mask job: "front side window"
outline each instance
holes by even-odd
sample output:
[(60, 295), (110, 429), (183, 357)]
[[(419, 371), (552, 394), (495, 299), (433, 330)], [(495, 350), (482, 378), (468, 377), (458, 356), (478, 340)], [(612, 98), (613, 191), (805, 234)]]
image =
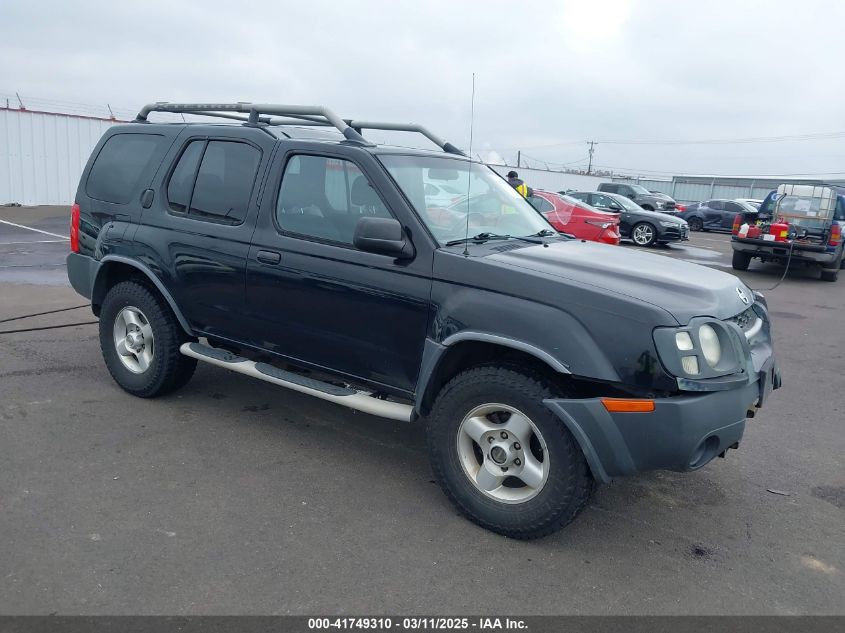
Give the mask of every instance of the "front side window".
[(282, 231), (299, 235), (348, 245), (352, 245), (357, 222), (363, 215), (386, 218), (392, 217), (386, 206), (358, 166), (348, 160), (310, 155), (295, 155), (287, 163), (282, 180), (276, 207), (276, 221)]
[(631, 185), (626, 188), (630, 191), (628, 192), (638, 195), (645, 195), (647, 196), (651, 194), (646, 188), (640, 185)]
[[(381, 155), (379, 158), (437, 241), (441, 244), (466, 237), (468, 226), (470, 236), (486, 233), (499, 235), (528, 236), (553, 229), (543, 216), (511, 186), (488, 167), (480, 164), (453, 158), (434, 156)], [(459, 193), (445, 198), (428, 196), (425, 192), (425, 183), (444, 184)]]

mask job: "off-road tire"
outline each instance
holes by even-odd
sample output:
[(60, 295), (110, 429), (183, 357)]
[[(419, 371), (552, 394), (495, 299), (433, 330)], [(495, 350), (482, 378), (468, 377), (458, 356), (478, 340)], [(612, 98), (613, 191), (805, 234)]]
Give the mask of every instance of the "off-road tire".
[[(100, 345), (105, 363), (115, 382), (128, 393), (139, 397), (150, 398), (167, 394), (185, 385), (193, 375), (197, 363), (196, 359), (182, 355), (178, 350), (183, 343), (194, 340), (185, 333), (168, 304), (154, 288), (138, 281), (123, 281), (113, 286), (106, 295), (101, 306), (99, 325)], [(124, 366), (116, 348), (113, 333), (115, 318), (127, 306), (137, 307), (148, 320), (154, 336), (155, 350), (150, 366), (141, 373), (134, 373)]]
[[(430, 459), (436, 479), (446, 495), (463, 515), (484, 528), (515, 539), (533, 539), (553, 533), (571, 522), (587, 504), (596, 486), (580, 447), (566, 427), (543, 403), (544, 399), (564, 396), (541, 375), (514, 366), (484, 365), (466, 370), (449, 381), (439, 393), (427, 421), (427, 436)], [(471, 410), (485, 403), (500, 403), (514, 407), (528, 416), (541, 432), (548, 448), (544, 458), (549, 460), (549, 475), (542, 489), (532, 498), (520, 503), (506, 503), (488, 497), (477, 488), (465, 472), (459, 460), (456, 438), (462, 421)]]
[(748, 270), (752, 257), (746, 253), (739, 251), (734, 250), (732, 256), (732, 269), (740, 271), (744, 271)]

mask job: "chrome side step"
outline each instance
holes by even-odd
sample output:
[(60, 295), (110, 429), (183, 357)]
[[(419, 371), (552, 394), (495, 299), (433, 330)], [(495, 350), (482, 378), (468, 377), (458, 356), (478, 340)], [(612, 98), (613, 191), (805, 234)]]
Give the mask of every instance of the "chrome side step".
[(230, 370), (360, 411), (385, 418), (407, 422), (411, 420), (413, 409), (411, 405), (384, 400), (373, 397), (367, 392), (334, 385), (286, 371), (265, 363), (257, 363), (227, 351), (201, 344), (192, 342), (183, 344), (180, 348), (181, 354)]

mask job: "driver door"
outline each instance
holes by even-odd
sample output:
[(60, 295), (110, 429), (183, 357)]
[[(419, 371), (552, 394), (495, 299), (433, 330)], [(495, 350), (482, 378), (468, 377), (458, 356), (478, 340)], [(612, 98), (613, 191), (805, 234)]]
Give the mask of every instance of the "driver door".
[(253, 344), (304, 365), (324, 369), (409, 394), (415, 390), (428, 323), (433, 247), (419, 231), (414, 231), (415, 258), (409, 260), (358, 250), (352, 242), (357, 221), (364, 216), (395, 217), (405, 226), (416, 226), (412, 215), (372, 156), (343, 147), (315, 154), (306, 146), (294, 147), (277, 153), (265, 191), (247, 263), (246, 296), (247, 310), (255, 337)]

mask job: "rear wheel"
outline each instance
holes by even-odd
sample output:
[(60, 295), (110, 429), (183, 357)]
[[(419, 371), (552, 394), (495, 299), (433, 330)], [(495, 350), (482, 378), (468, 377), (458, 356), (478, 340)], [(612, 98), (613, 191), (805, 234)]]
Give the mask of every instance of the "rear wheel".
[(698, 232), (703, 230), (703, 223), (701, 219), (696, 217), (692, 217), (687, 220), (689, 227), (690, 231), (694, 231)]
[(645, 247), (653, 245), (656, 240), (657, 232), (654, 226), (647, 222), (642, 222), (635, 225), (634, 226), (631, 231), (631, 237), (635, 244), (639, 246)]
[(733, 269), (737, 270), (742, 271), (748, 270), (751, 260), (751, 256), (746, 253), (739, 251), (734, 250), (732, 257), (732, 265)]
[(481, 526), (512, 538), (529, 539), (547, 535), (570, 523), (587, 503), (593, 490), (593, 482), (580, 447), (564, 425), (541, 403), (545, 399), (559, 395), (542, 377), (514, 368), (497, 366), (482, 366), (467, 370), (452, 379), (439, 393), (428, 422), (428, 447), (434, 473), (443, 491), (463, 514)]
[(829, 282), (836, 282), (838, 278), (839, 271), (837, 268), (836, 270), (822, 269), (821, 272), (821, 280)]
[(180, 354), (179, 349), (180, 345), (192, 339), (186, 335), (169, 306), (160, 295), (146, 285), (135, 281), (125, 281), (112, 286), (103, 301), (100, 314), (99, 333), (101, 348), (105, 363), (115, 381), (127, 392), (140, 397), (154, 397), (168, 393), (186, 384), (193, 374), (197, 360)]

